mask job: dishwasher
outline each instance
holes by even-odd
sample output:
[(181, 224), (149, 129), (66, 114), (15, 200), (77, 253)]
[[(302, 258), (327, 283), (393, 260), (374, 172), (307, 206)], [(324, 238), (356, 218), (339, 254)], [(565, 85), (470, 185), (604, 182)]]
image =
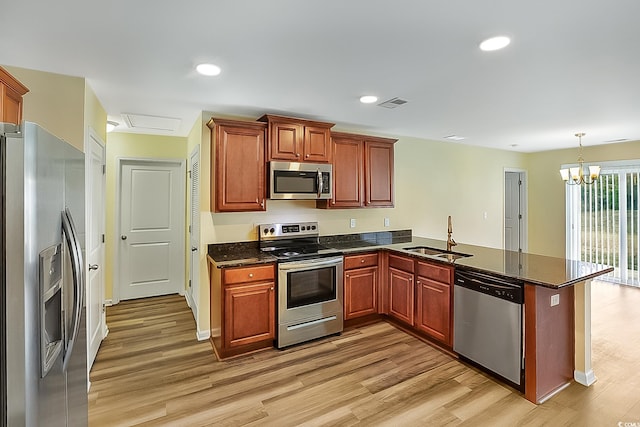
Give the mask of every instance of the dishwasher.
[(523, 300), (523, 282), (473, 271), (456, 269), (454, 284), (454, 340), (453, 349), (464, 360), (469, 361), (505, 380), (520, 391), (524, 390)]

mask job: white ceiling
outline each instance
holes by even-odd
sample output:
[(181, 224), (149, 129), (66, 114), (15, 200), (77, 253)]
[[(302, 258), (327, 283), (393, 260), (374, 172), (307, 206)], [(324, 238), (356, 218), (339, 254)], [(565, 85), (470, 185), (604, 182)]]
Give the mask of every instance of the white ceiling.
[[(256, 118), (267, 112), (334, 122), (340, 128), (358, 128), (370, 133), (440, 140), (451, 134), (467, 137), (460, 143), (527, 152), (577, 146), (576, 132), (586, 132), (583, 142), (586, 147), (620, 139), (640, 140), (640, 0), (269, 0), (112, 0), (104, 3), (93, 0), (24, 0), (3, 2), (0, 36), (0, 64), (86, 77), (111, 119), (126, 125), (120, 114), (129, 113), (177, 118), (182, 122), (175, 135), (185, 136), (202, 110)], [(477, 46), (484, 38), (496, 35), (509, 35), (513, 42), (503, 51), (481, 52)], [(397, 96), (409, 102), (393, 110), (358, 102), (362, 94), (376, 94), (381, 102)], [(223, 69), (218, 77), (201, 77), (194, 72), (195, 64), (212, 61)]]

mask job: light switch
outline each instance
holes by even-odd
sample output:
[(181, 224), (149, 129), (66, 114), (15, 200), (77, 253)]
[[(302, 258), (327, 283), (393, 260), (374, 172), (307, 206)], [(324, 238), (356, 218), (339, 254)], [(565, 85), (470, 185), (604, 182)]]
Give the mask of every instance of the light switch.
[(559, 294), (555, 294), (551, 296), (551, 306), (554, 306), (559, 305), (560, 300), (560, 296)]
[(384, 219), (384, 225), (385, 227), (389, 227), (390, 225), (390, 219), (386, 217)]
[(350, 219), (350, 226), (351, 228), (355, 228), (356, 226), (356, 219), (352, 219), (354, 218)]

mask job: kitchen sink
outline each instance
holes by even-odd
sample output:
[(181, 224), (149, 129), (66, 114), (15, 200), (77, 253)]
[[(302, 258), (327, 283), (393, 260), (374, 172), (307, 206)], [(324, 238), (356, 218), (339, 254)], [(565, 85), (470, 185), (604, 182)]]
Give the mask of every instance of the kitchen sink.
[(426, 247), (414, 247), (410, 248), (405, 248), (403, 249), (407, 250), (425, 255), (439, 255), (444, 254), (445, 251), (437, 249)]
[(424, 255), (428, 255), (433, 256), (440, 258), (446, 259), (447, 261), (452, 262), (460, 258), (470, 257), (472, 255), (454, 252), (448, 252), (444, 250), (420, 246), (422, 247), (413, 247), (403, 248), (406, 250)]

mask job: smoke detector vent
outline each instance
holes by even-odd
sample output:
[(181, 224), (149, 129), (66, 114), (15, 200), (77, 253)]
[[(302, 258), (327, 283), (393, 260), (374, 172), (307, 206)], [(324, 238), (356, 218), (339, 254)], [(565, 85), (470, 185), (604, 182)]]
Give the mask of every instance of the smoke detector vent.
[(409, 101), (407, 101), (400, 98), (396, 97), (379, 104), (378, 105), (382, 107), (392, 109), (407, 103)]
[(141, 130), (169, 131), (174, 132), (178, 130), (181, 120), (177, 118), (143, 115), (127, 113), (123, 113), (122, 116), (127, 126), (132, 129)]

